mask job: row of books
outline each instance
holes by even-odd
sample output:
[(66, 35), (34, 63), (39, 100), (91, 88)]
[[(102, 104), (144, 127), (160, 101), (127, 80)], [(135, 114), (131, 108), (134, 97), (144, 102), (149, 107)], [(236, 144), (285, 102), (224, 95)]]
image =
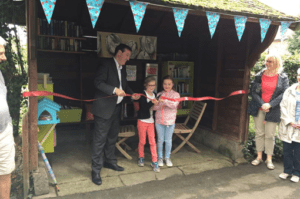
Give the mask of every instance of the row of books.
[(190, 67), (188, 66), (182, 66), (170, 65), (169, 68), (170, 72), (168, 73), (174, 78), (190, 78)]
[(52, 76), (51, 78), (49, 73), (37, 73), (37, 83), (40, 84), (44, 84), (44, 82), (47, 84), (53, 84), (52, 80)]
[(81, 40), (71, 39), (62, 39), (47, 37), (39, 37), (37, 46), (38, 46), (39, 49), (52, 50), (71, 51), (81, 51), (82, 47), (82, 42)]
[(53, 35), (57, 36), (76, 37), (81, 37), (82, 35), (82, 30), (83, 32), (82, 26), (79, 25), (74, 22), (65, 21), (61, 20), (51, 20), (51, 21), (50, 25), (46, 19), (37, 18), (37, 30), (38, 35)]
[(189, 93), (189, 83), (183, 82), (178, 82), (178, 83), (174, 85), (174, 90), (178, 92), (179, 93)]
[(188, 101), (181, 101), (178, 106), (177, 109), (187, 109), (188, 107)]

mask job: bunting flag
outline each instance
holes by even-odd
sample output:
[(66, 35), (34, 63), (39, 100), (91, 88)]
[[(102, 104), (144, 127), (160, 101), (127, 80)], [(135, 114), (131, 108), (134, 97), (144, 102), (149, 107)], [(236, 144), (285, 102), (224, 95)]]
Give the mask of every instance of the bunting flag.
[(261, 43), (262, 43), (268, 30), (271, 23), (271, 20), (262, 18), (259, 19), (261, 30)]
[(180, 8), (173, 8), (173, 10), (174, 16), (178, 31), (179, 37), (181, 36), (181, 33), (183, 29), (186, 17), (188, 13), (188, 9)]
[(91, 21), (93, 28), (94, 28), (100, 14), (102, 7), (104, 3), (104, 0), (86, 0), (87, 5), (89, 12), (91, 20)]
[(220, 14), (213, 12), (206, 12), (206, 13), (208, 20), (209, 30), (211, 35), (211, 39), (212, 38), (214, 34), (218, 23), (220, 18)]
[(287, 31), (287, 30), (292, 22), (288, 21), (290, 22), (283, 21), (282, 23), (281, 21), (281, 29), (282, 41), (284, 39), (285, 35), (285, 34)]
[(46, 17), (49, 24), (51, 23), (51, 20), (55, 6), (56, 2), (56, 0), (40, 0), (43, 9)]
[(149, 4), (147, 3), (139, 2), (133, 1), (135, 0), (131, 0), (129, 1), (130, 5), (134, 18), (136, 29), (137, 33), (139, 31), (142, 21), (143, 20), (147, 5)]
[(244, 31), (246, 22), (247, 21), (247, 17), (243, 16), (234, 16), (235, 25), (237, 33), (237, 34), (239, 41), (240, 41)]

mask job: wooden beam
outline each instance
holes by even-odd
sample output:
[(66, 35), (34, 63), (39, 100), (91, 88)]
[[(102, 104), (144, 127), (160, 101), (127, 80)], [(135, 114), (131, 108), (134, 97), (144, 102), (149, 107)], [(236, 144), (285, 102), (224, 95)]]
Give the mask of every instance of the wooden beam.
[(23, 164), (23, 190), (24, 198), (27, 198), (27, 196), (29, 192), (30, 185), (29, 176), (29, 135), (28, 116), (28, 112), (23, 116), (22, 121), (22, 146)]
[[(29, 91), (37, 91), (37, 70), (36, 49), (36, 20), (37, 20), (36, 16), (37, 10), (36, 6), (37, 0), (27, 0), (27, 17), (28, 43), (28, 67), (29, 87)], [(38, 166), (38, 157), (37, 134), (37, 97), (30, 97), (29, 100), (29, 140), (30, 158), (29, 156), (30, 162), (30, 171), (36, 170)]]
[[(248, 95), (243, 95), (242, 98), (241, 108), (239, 120), (239, 138), (240, 142), (243, 142), (247, 136), (245, 136), (247, 127), (246, 128), (247, 124), (246, 122), (247, 120), (247, 115), (248, 99)], [(253, 32), (251, 30), (247, 29), (247, 47), (245, 57), (245, 64), (243, 82), (243, 90), (248, 90), (249, 86), (250, 78), (250, 73), (251, 67), (249, 67), (248, 62), (249, 64), (248, 58), (249, 60), (251, 42), (252, 40), (252, 34)]]
[(133, 17), (132, 14), (131, 8), (130, 10), (129, 8), (122, 18), (123, 20), (121, 22), (116, 28), (117, 30), (117, 27), (121, 27), (119, 28), (119, 32), (122, 31), (122, 30), (125, 26), (126, 25), (128, 24), (129, 17)]
[[(215, 97), (219, 98), (219, 87), (221, 72), (222, 68), (223, 54), (223, 37), (221, 32), (220, 31), (218, 35), (218, 39), (217, 60), (217, 69), (216, 74), (215, 91)], [(212, 130), (216, 131), (217, 130), (218, 116), (218, 101), (215, 101), (214, 104), (213, 123), (212, 121)]]
[(153, 30), (152, 35), (156, 35), (157, 34), (157, 30), (159, 29), (165, 18), (166, 14), (164, 11), (162, 15), (160, 18), (160, 20), (155, 29)]
[(275, 38), (278, 31), (279, 26), (270, 26), (268, 31), (263, 42), (263, 43), (258, 42), (255, 47), (251, 50), (248, 61), (250, 63), (246, 64), (251, 68), (255, 65), (256, 61), (260, 58), (261, 53), (262, 53), (271, 45)]

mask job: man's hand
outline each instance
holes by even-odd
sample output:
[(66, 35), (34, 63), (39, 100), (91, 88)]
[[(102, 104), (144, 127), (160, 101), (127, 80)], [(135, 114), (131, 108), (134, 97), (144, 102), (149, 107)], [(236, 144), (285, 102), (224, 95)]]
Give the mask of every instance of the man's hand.
[(117, 96), (125, 96), (125, 92), (122, 90), (118, 88), (116, 88), (115, 93)]
[(139, 100), (141, 96), (136, 94), (135, 92), (133, 95), (132, 93), (132, 99), (135, 100)]

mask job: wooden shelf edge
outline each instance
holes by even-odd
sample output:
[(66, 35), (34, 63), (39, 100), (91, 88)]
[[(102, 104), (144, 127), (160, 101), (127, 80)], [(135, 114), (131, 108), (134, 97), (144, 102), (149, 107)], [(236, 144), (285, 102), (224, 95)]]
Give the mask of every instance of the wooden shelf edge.
[(80, 37), (74, 37), (64, 36), (50, 35), (38, 35), (36, 36), (45, 37), (51, 37), (55, 38), (68, 39), (85, 40), (86, 40), (86, 38)]
[(87, 54), (85, 52), (81, 52), (80, 50), (80, 52), (76, 51), (67, 51), (55, 50), (51, 50), (37, 49), (37, 51), (42, 52), (49, 52), (58, 53), (62, 53), (77, 54)]

